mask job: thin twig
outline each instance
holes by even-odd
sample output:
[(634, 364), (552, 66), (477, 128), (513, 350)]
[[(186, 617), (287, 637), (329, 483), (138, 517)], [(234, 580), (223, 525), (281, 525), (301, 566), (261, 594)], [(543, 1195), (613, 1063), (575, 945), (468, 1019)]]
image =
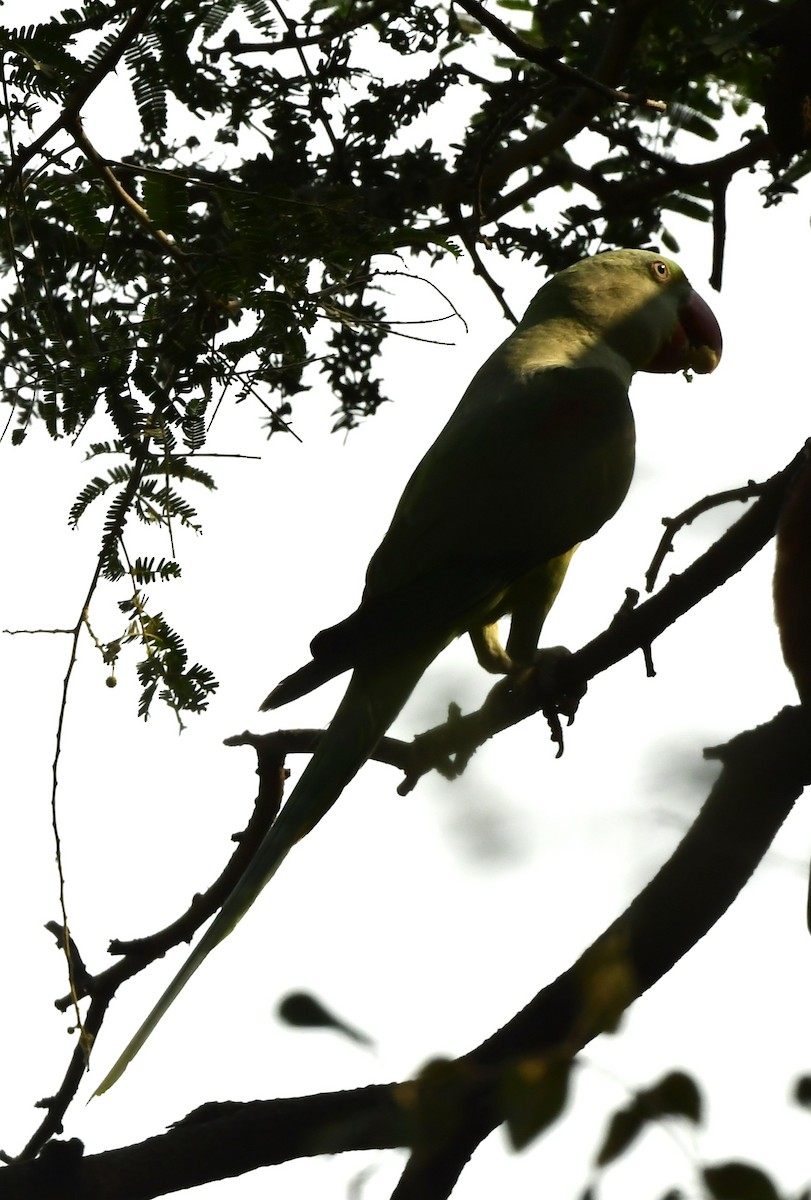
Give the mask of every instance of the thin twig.
[(460, 204), (455, 200), (449, 200), (447, 207), (456, 222), (450, 225), (461, 239), (472, 261), (475, 273), (482, 278), (497, 301), (507, 319), (514, 325), (518, 325), (518, 319), (509, 306), (504, 296), (504, 288), (495, 281), (483, 263), (477, 249), (474, 235), (463, 220)]
[(647, 592), (651, 593), (665, 558), (673, 549), (673, 543), (677, 533), (705, 513), (731, 502), (744, 503), (762, 494), (764, 484), (750, 480), (746, 485), (707, 496), (691, 505), (673, 518), (666, 517), (661, 519), (665, 530), (645, 575)]
[(77, 146), (93, 166), (110, 191), (114, 199), (127, 209), (150, 238), (158, 243), (163, 251), (179, 265), (185, 274), (193, 280), (194, 276), (185, 253), (163, 230), (157, 227), (145, 209), (122, 185), (106, 160), (90, 141), (84, 130), (80, 117), (77, 113), (67, 123), (66, 128), (73, 138)]

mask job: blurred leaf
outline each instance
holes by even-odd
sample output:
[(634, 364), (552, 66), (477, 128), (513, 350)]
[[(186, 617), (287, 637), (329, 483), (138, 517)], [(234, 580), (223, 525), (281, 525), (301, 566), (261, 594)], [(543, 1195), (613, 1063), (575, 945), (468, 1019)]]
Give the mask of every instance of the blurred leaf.
[(665, 1117), (678, 1116), (697, 1124), (701, 1121), (702, 1113), (701, 1095), (696, 1083), (692, 1077), (683, 1072), (671, 1072), (649, 1088), (637, 1092), (631, 1101), (612, 1116), (603, 1142), (597, 1154), (596, 1161), (598, 1166), (605, 1166), (625, 1153), (651, 1123), (658, 1123)]
[(517, 1150), (521, 1150), (562, 1116), (567, 1104), (573, 1061), (569, 1058), (551, 1058), (539, 1057), (524, 1059), (505, 1070), (502, 1080), (501, 1094), (502, 1106), (511, 1145)]
[(719, 1166), (703, 1168), (702, 1177), (710, 1195), (716, 1200), (781, 1200), (781, 1196), (771, 1178), (759, 1168), (740, 1162), (729, 1162)]
[(375, 1044), (370, 1037), (355, 1027), (349, 1025), (336, 1016), (313, 995), (305, 992), (292, 992), (281, 999), (278, 1005), (277, 1014), (280, 1020), (293, 1027), (330, 1029), (340, 1033), (359, 1044), (370, 1047)]

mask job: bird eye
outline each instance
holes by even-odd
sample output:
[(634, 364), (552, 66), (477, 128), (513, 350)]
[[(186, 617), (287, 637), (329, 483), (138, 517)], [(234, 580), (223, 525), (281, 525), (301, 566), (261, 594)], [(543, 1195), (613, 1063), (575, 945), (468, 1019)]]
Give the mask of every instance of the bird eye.
[(651, 264), (651, 272), (655, 277), (661, 281), (667, 280), (670, 276), (670, 271), (666, 263), (661, 260), (657, 260)]

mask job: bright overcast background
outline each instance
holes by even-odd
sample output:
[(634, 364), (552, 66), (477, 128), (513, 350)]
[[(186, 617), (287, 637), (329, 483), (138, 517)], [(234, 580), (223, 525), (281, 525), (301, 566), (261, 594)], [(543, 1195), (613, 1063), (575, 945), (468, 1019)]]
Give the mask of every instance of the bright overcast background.
[[(87, 1081), (63, 1131), (96, 1152), (155, 1135), (205, 1100), (272, 1098), (408, 1078), (430, 1057), (457, 1055), (474, 1046), (559, 973), (629, 902), (685, 832), (714, 773), (700, 752), (796, 701), (772, 620), (770, 548), (653, 646), (655, 680), (637, 654), (593, 682), (558, 762), (541, 716), (508, 731), (476, 755), (464, 776), (452, 785), (431, 777), (400, 799), (393, 770), (370, 763), (324, 822), (294, 853), (233, 936), (213, 953), (114, 1090), (83, 1105), (182, 960), (178, 949), (123, 988), (105, 1020)], [(444, 423), (476, 368), (511, 329), (465, 258), (436, 266), (404, 264), (440, 287), (465, 318), (414, 331), (452, 344), (389, 338), (380, 368), (393, 401), (347, 439), (329, 433), (334, 400), (320, 380), (295, 404), (294, 437), (261, 438), (259, 411), (221, 407), (208, 449), (244, 457), (211, 461), (219, 491), (197, 497), (206, 530), (177, 538), (183, 577), (151, 598), (221, 683), (210, 710), (179, 735), (172, 715), (156, 705), (148, 724), (138, 720), (133, 658), (122, 655), (117, 689), (86, 636), (68, 703), (58, 800), (70, 928), (91, 971), (104, 969), (109, 938), (148, 934), (174, 918), (218, 874), (252, 808), (256, 785), (254, 754), (221, 745), (234, 732), (327, 724), (342, 690), (341, 680), (268, 717), (255, 711), (270, 686), (305, 660), (311, 635), (356, 607), (365, 569), (410, 472)], [(499, 1130), (476, 1155), (453, 1194), (461, 1199), (577, 1196), (609, 1115), (633, 1090), (675, 1067), (697, 1073), (708, 1104), (708, 1122), (699, 1132), (662, 1125), (600, 1180), (603, 1200), (653, 1197), (678, 1184), (697, 1196), (697, 1167), (737, 1157), (766, 1166), (789, 1192), (808, 1184), (809, 1116), (788, 1100), (793, 1079), (811, 1068), (811, 941), (804, 925), (811, 822), (800, 804), (750, 885), (716, 929), (627, 1014), (621, 1031), (586, 1048), (567, 1119), (517, 1156)], [(719, 317), (725, 341), (723, 362), (711, 377), (637, 376), (631, 389), (638, 427), (638, 470), (620, 515), (577, 554), (543, 640), (576, 648), (607, 626), (629, 585), (641, 588), (662, 522), (705, 494), (766, 477), (789, 461), (808, 434), (809, 191), (763, 212), (757, 173), (735, 178), (731, 190), (723, 292), (709, 290), (710, 230), (676, 218), (680, 264)], [(0, 638), (2, 724), (0, 890), (6, 982), (0, 1005), (5, 1036), (0, 1148), (16, 1154), (41, 1118), (32, 1105), (58, 1087), (70, 1050), (69, 1023), (52, 1005), (66, 990), (64, 959), (42, 925), (60, 917), (50, 807), (51, 764), (69, 638), (21, 635)], [(94, 568), (102, 510), (68, 531), (67, 509), (96, 467), (83, 462), (84, 445), (53, 444), (36, 429), (21, 448), (0, 444), (4, 630), (75, 625)], [(200, 1197), (343, 1197), (361, 1171), (367, 1200), (390, 1195), (404, 1156), (372, 1153), (298, 1162), (197, 1189)], [(406, 737), (443, 719), (450, 699), (473, 708), (490, 685), (465, 640), (449, 648), (424, 679), (394, 729)], [(138, 135), (128, 86), (107, 83), (86, 110), (87, 131), (101, 152), (120, 159)], [(372, 1053), (332, 1032), (288, 1029), (273, 1016), (279, 997), (293, 989), (310, 991), (377, 1043)], [(410, 321), (448, 311), (433, 288), (417, 279), (393, 283), (390, 316)], [(531, 264), (488, 256), (487, 266), (519, 313), (544, 280)], [(730, 506), (681, 533), (663, 574), (686, 566), (740, 511)], [(90, 617), (102, 642), (118, 635), (113, 589), (107, 585)], [(167, 542), (140, 527), (128, 535), (138, 554), (170, 555)], [(31, 21), (30, 3), (7, 3), (0, 12), (4, 24)], [(731, 149), (752, 120), (728, 128)], [(689, 139), (691, 157), (703, 157), (703, 143)], [(295, 780), (304, 760), (288, 759)]]

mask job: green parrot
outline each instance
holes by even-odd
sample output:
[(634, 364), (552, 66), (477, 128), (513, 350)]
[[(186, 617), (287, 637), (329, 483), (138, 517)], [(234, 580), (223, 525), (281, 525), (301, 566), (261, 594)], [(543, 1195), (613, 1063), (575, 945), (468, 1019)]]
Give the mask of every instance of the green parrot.
[[(543, 623), (557, 594), (574, 550), (614, 515), (628, 491), (634, 467), (635, 431), (627, 392), (635, 371), (711, 373), (719, 362), (723, 342), (717, 320), (674, 262), (648, 250), (622, 250), (603, 253), (576, 263), (545, 283), (517, 328), (478, 371), (450, 419), (409, 480), (384, 539), (370, 561), (360, 607), (344, 621), (318, 634), (311, 643), (312, 661), (281, 682), (261, 705), (264, 710), (289, 702), (344, 671), (353, 670), (347, 691), (304, 772), (245, 872), (201, 940), (96, 1091), (102, 1094), (119, 1078), (176, 997), (213, 948), (233, 930), (296, 843), (320, 821), (373, 752), (431, 662), (455, 637), (469, 632), (480, 664), (500, 673), (533, 663)], [(505, 647), (498, 638), (497, 621), (508, 613), (512, 619)]]

